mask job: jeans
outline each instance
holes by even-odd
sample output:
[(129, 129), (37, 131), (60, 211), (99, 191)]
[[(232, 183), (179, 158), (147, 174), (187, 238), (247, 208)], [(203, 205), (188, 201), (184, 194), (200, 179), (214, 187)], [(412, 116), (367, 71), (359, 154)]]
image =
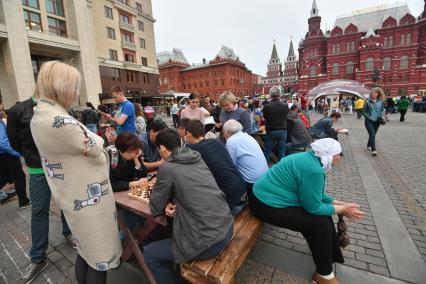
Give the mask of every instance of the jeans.
[(95, 124), (87, 124), (86, 127), (92, 132), (96, 134), (97, 132), (97, 125)]
[(20, 158), (7, 154), (0, 154), (0, 189), (9, 182), (13, 182), (15, 186), (16, 191), (19, 201), (19, 205), (23, 205), (29, 201), (27, 197), (26, 188), (26, 180), (25, 175), (22, 169), (22, 166)]
[(174, 127), (177, 128), (180, 122), (179, 118), (177, 114), (172, 114), (173, 122)]
[(287, 130), (275, 130), (271, 131), (267, 131), (266, 134), (265, 139), (264, 154), (266, 159), (269, 164), (270, 160), (270, 156), (272, 152), (274, 144), (276, 141), (278, 144), (278, 149), (279, 159), (284, 158), (285, 156), (285, 151), (287, 139)]
[(398, 111), (400, 112), (400, 122), (406, 121), (405, 120), (405, 115), (407, 112), (407, 110), (402, 110)]
[(376, 149), (375, 137), (380, 125), (380, 122), (378, 121), (372, 121), (368, 119), (365, 119), (365, 127), (367, 130), (369, 136), (368, 140), (367, 147), (371, 147), (372, 151), (375, 151)]
[[(144, 248), (144, 255), (146, 263), (152, 272), (155, 279), (158, 284), (171, 284), (178, 283), (180, 277), (174, 268), (174, 256), (172, 250), (172, 239), (165, 239), (160, 241), (152, 242)], [(208, 259), (219, 254), (228, 244), (232, 238), (233, 232), (233, 227), (231, 227), (224, 239), (207, 249), (195, 258), (193, 260), (199, 260)]]
[[(29, 254), (31, 258), (31, 263), (39, 263), (46, 258), (46, 251), (48, 247), (49, 225), (49, 216), (51, 192), (44, 174), (30, 174), (29, 185), (30, 197), (32, 205), (31, 220), (31, 224), (32, 246)], [(62, 227), (63, 225), (62, 233), (65, 237), (71, 234), (71, 233), (64, 216), (62, 212), (61, 213)]]

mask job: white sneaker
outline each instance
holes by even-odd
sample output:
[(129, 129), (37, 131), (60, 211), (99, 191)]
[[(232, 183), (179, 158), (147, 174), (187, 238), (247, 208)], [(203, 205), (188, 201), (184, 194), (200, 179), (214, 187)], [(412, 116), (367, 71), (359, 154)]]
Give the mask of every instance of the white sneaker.
[(372, 151), (372, 156), (377, 156), (377, 151), (373, 150), (375, 151)]

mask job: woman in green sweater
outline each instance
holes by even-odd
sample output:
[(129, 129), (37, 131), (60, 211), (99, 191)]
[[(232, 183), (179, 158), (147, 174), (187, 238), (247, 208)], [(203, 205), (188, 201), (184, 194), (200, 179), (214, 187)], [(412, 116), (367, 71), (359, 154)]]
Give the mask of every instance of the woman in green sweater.
[(336, 214), (342, 214), (353, 221), (363, 218), (363, 212), (359, 210), (360, 205), (353, 203), (348, 203), (336, 200), (325, 193), (325, 175), (340, 159), (341, 147), (338, 141), (330, 138), (323, 138), (311, 144), (312, 151), (291, 155), (283, 159), (257, 180), (250, 195), (250, 206), (255, 216), (264, 221), (273, 225), (302, 233), (310, 247), (316, 267), (316, 271), (313, 276), (314, 283), (339, 283), (333, 273), (332, 266), (333, 262), (343, 262), (343, 257), (339, 245), (338, 238), (331, 215)]
[(406, 96), (402, 96), (398, 104), (398, 110), (400, 113), (400, 122), (406, 121), (405, 120), (405, 115), (407, 111), (409, 106), (409, 102)]

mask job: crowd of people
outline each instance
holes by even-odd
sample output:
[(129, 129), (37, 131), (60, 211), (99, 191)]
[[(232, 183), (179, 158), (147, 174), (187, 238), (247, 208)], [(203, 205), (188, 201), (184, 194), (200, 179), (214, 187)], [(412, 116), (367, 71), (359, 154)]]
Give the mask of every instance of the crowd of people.
[[(31, 228), (32, 246), (30, 252), (31, 264), (17, 283), (30, 283), (47, 267), (46, 252), (48, 245), (50, 196), (54, 198), (56, 205), (60, 207), (65, 240), (77, 250), (75, 271), (78, 283), (106, 283), (107, 271), (119, 267), (124, 235), (118, 229), (117, 218), (122, 216), (130, 230), (145, 223), (143, 218), (127, 210), (116, 208), (113, 193), (146, 184), (148, 176), (155, 172), (157, 179), (149, 204), (153, 216), (167, 216), (169, 225), (162, 229), (161, 238), (155, 238), (143, 244), (145, 260), (157, 283), (179, 283), (180, 277), (174, 264), (216, 256), (227, 246), (233, 236), (233, 218), (249, 206), (256, 217), (270, 224), (302, 233), (310, 247), (316, 268), (312, 279), (317, 283), (339, 283), (333, 272), (333, 262), (344, 262), (332, 216), (336, 213), (352, 220), (362, 219), (363, 214), (358, 204), (336, 200), (325, 193), (325, 175), (341, 160), (342, 150), (337, 136), (346, 130), (333, 127), (341, 117), (341, 102), (337, 98), (330, 103), (330, 113), (311, 126), (309, 114), (320, 106), (326, 111), (325, 99), (315, 104), (304, 95), (296, 100), (283, 100), (277, 87), (270, 89), (270, 100), (263, 102), (256, 99), (245, 102), (230, 92), (224, 92), (216, 103), (193, 92), (184, 104), (173, 103), (170, 109), (174, 128), (158, 117), (150, 104), (145, 107), (127, 100), (121, 87), (113, 87), (110, 94), (118, 106), (109, 112), (105, 106), (99, 105), (97, 109), (88, 101), (86, 109), (78, 115), (69, 111), (78, 97), (81, 79), (79, 71), (64, 63), (52, 61), (43, 64), (38, 76), (33, 97), (12, 107), (9, 111), (7, 123), (0, 121), (0, 188), (9, 182), (14, 182), (20, 208), (31, 206)], [(381, 88), (373, 88), (368, 100), (345, 100), (344, 106), (350, 114), (355, 108), (358, 118), (364, 116), (366, 129), (369, 135), (367, 147), (377, 156), (375, 135), (385, 120), (385, 109), (390, 112), (392, 106), (384, 98)], [(19, 157), (23, 157), (28, 168), (30, 199), (26, 194), (25, 177)], [(398, 105), (402, 122), (408, 105), (402, 97)], [(274, 166), (270, 163), (272, 152), (279, 158)], [(264, 140), (263, 150), (254, 135)], [(8, 198), (10, 193), (0, 192), (0, 198)]]

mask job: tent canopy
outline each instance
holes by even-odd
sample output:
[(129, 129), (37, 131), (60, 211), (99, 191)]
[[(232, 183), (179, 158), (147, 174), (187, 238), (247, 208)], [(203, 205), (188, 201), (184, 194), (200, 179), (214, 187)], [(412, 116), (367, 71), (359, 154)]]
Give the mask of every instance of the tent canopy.
[(308, 99), (316, 99), (322, 96), (326, 96), (337, 95), (344, 93), (351, 94), (365, 99), (370, 95), (370, 90), (365, 87), (357, 81), (349, 80), (333, 80), (320, 84), (308, 92)]

